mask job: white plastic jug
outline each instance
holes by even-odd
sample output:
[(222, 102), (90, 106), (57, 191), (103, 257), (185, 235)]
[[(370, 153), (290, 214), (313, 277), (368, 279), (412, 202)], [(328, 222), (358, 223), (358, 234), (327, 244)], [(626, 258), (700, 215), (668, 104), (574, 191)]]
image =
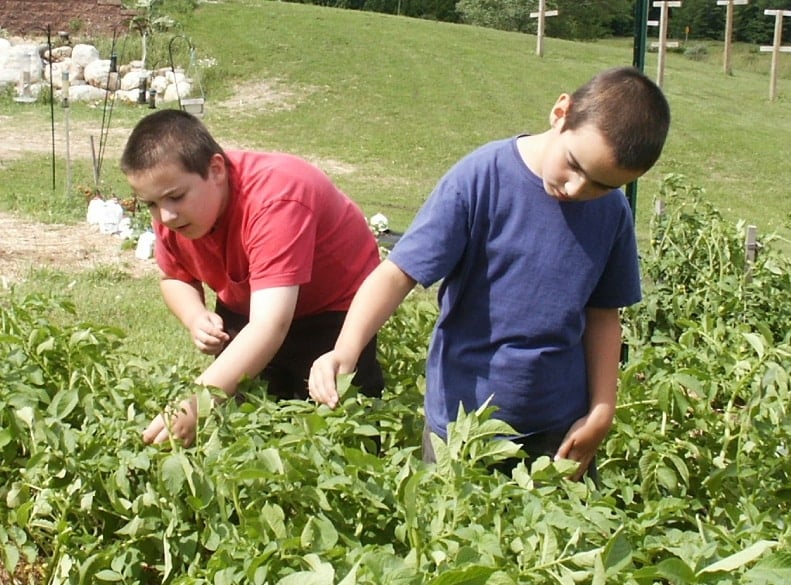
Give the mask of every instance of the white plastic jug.
[(89, 224), (94, 225), (98, 225), (101, 221), (103, 214), (105, 205), (105, 201), (99, 197), (95, 197), (89, 202), (86, 219)]
[(148, 230), (141, 234), (138, 240), (135, 252), (136, 258), (143, 260), (150, 259), (153, 255), (153, 250), (156, 238), (154, 231)]
[(110, 234), (116, 234), (119, 230), (119, 224), (123, 217), (123, 208), (116, 200), (109, 200), (105, 202), (99, 226), (101, 233)]

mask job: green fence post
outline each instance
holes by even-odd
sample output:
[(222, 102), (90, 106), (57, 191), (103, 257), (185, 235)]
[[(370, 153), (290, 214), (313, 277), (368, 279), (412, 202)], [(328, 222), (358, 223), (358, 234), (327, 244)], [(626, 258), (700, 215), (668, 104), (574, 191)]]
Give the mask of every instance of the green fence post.
[[(649, 4), (649, 0), (636, 0), (635, 5), (634, 22), (633, 66), (641, 71), (644, 71), (645, 61), (647, 30), (647, 23)], [(637, 181), (636, 180), (626, 185), (626, 195), (634, 218), (636, 214)]]

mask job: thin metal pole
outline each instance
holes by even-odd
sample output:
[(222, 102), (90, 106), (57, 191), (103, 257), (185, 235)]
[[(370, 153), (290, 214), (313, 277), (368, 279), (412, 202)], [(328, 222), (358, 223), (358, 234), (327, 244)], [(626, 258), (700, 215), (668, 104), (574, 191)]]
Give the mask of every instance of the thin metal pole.
[(52, 76), (53, 75), (52, 64), (52, 52), (51, 31), (51, 27), (48, 23), (47, 28), (47, 42), (49, 58), (50, 97), (51, 129), (52, 161), (51, 167), (52, 179), (52, 190), (54, 191), (56, 187), (55, 150), (55, 125), (54, 102), (54, 88)]
[[(641, 71), (644, 71), (647, 39), (648, 0), (637, 0), (635, 3), (635, 13), (634, 17), (635, 21), (633, 55), (633, 66)], [(626, 185), (626, 194), (632, 213), (634, 219), (636, 215), (637, 187), (637, 180)]]
[(62, 105), (64, 112), (65, 138), (66, 154), (66, 183), (65, 194), (67, 198), (71, 190), (71, 169), (70, 146), (70, 111), (69, 96), (70, 84), (69, 71), (65, 69), (62, 73)]

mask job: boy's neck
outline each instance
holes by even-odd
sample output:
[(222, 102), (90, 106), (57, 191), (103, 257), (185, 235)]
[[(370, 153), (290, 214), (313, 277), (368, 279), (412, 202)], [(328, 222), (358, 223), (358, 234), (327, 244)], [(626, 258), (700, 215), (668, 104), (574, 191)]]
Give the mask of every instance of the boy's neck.
[(546, 140), (549, 130), (542, 133), (533, 135), (524, 135), (517, 138), (517, 149), (522, 160), (532, 173), (539, 177), (543, 177), (542, 173), (543, 169), (543, 154)]

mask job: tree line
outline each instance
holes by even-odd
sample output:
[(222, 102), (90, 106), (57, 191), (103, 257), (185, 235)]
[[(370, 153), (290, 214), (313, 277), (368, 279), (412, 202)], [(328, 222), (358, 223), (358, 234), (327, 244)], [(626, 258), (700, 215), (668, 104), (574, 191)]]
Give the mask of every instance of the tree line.
[[(463, 23), (525, 33), (536, 34), (537, 18), (530, 18), (530, 13), (538, 10), (538, 0), (288, 0), (294, 2), (357, 10), (369, 11), (456, 23)], [(558, 10), (560, 16), (546, 19), (545, 30), (548, 36), (573, 40), (591, 40), (599, 38), (632, 36), (634, 32), (635, 0), (546, 0), (546, 10)], [(682, 0), (682, 7), (670, 9), (668, 36), (675, 39), (724, 40), (726, 8), (718, 5), (716, 0)], [(772, 44), (775, 19), (764, 14), (765, 9), (791, 10), (791, 0), (750, 0), (749, 4), (736, 6), (734, 12), (734, 41), (757, 44)], [(791, 18), (785, 18), (782, 37), (791, 43)], [(659, 9), (654, 7), (650, 0), (649, 19), (659, 19)]]

